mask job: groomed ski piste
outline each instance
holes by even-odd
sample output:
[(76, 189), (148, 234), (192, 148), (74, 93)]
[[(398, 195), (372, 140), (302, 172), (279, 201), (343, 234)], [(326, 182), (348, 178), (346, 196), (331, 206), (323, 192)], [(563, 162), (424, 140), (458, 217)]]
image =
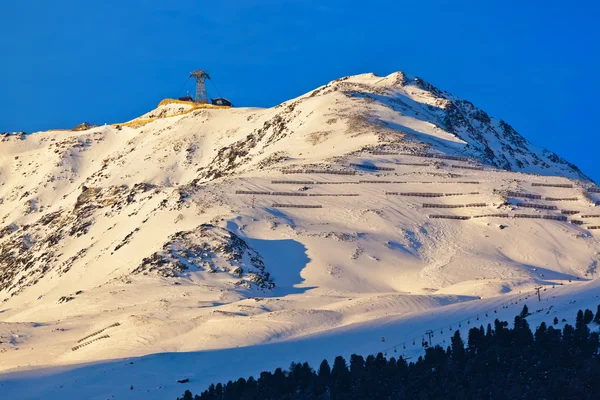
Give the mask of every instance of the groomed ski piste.
[(381, 353), (415, 358), (423, 352), (423, 340), (444, 346), (456, 328), (466, 337), (469, 327), (513, 319), (527, 303), (531, 327), (565, 318), (571, 325), (577, 310), (598, 306), (597, 264), (600, 259), (600, 192), (573, 164), (526, 141), (507, 124), (417, 78), (396, 73), (383, 78), (369, 74), (343, 78), (269, 110), (248, 108), (181, 110), (187, 105), (165, 104), (125, 126), (103, 126), (79, 132), (39, 132), (25, 137), (6, 135), (0, 139), (0, 395), (14, 398), (173, 399), (187, 389), (199, 392), (214, 383), (288, 366), (293, 361), (319, 362), (340, 355)]

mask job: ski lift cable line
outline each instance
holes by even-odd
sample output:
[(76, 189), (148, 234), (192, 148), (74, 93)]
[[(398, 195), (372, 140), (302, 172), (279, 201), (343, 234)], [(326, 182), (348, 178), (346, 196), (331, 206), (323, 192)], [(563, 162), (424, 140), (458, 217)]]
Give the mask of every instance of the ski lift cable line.
[(182, 90), (186, 87), (189, 82), (191, 78), (191, 75), (185, 82), (182, 86), (177, 93), (178, 98), (181, 94)]
[[(516, 305), (522, 300), (526, 300), (529, 296), (529, 292), (521, 293), (525, 297), (520, 297), (516, 300), (511, 302), (498, 304), (494, 307), (480, 311), (480, 312), (474, 315), (466, 317), (460, 320), (447, 324), (441, 327), (429, 330), (433, 333), (440, 331), (442, 334), (443, 329), (447, 327), (452, 331), (452, 325), (458, 325), (460, 328), (460, 324), (464, 322), (468, 322), (472, 319), (478, 320), (477, 318), (481, 315), (487, 314), (501, 308), (507, 307), (512, 305)], [(393, 346), (383, 349), (382, 353), (383, 352), (393, 351), (399, 347), (404, 345), (408, 342), (413, 341), (415, 344), (419, 335), (408, 340), (401, 342)], [(533, 289), (531, 292), (531, 294), (535, 295), (537, 290)], [(411, 333), (413, 334), (417, 332), (417, 330), (413, 330)]]

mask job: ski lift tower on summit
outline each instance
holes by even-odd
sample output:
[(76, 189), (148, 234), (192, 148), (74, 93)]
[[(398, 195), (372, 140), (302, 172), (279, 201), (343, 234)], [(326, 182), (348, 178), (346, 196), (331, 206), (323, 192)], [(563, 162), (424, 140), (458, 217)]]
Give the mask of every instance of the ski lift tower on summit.
[(208, 99), (205, 86), (205, 79), (211, 79), (207, 71), (201, 70), (195, 70), (190, 73), (190, 77), (195, 78), (196, 82), (196, 94), (195, 103), (208, 104)]

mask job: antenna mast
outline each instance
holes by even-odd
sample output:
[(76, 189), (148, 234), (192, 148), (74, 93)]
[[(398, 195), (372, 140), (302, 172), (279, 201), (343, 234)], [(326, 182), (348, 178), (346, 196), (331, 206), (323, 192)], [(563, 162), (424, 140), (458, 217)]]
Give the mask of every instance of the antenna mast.
[(210, 79), (209, 75), (206, 71), (202, 70), (195, 70), (190, 73), (190, 77), (195, 78), (196, 82), (196, 95), (195, 102), (204, 104), (208, 103), (208, 99), (205, 86), (205, 79)]

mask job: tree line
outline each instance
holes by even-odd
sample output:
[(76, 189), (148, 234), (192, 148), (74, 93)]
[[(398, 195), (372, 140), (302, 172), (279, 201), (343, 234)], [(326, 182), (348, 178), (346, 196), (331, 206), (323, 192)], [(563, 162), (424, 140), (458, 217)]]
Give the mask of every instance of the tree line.
[[(251, 377), (212, 385), (198, 396), (186, 391), (180, 400), (292, 400), (433, 399), (596, 399), (600, 397), (600, 357), (598, 353), (600, 343), (597, 324), (600, 324), (600, 304), (595, 315), (591, 310), (578, 311), (574, 328), (567, 323), (562, 329), (542, 323), (533, 333), (526, 319), (529, 314), (526, 306), (510, 328), (508, 322), (495, 320), (493, 324), (470, 329), (465, 343), (459, 331), (455, 331), (451, 344), (445, 349), (438, 345), (426, 347), (424, 356), (420, 356), (414, 363), (399, 357), (386, 358), (383, 354), (364, 356), (352, 355), (348, 361), (340, 356), (336, 357), (332, 366), (325, 359), (315, 371), (306, 363), (292, 363), (288, 371), (279, 368), (272, 372), (262, 372), (258, 378)], [(555, 318), (552, 325), (557, 325), (559, 321)]]

